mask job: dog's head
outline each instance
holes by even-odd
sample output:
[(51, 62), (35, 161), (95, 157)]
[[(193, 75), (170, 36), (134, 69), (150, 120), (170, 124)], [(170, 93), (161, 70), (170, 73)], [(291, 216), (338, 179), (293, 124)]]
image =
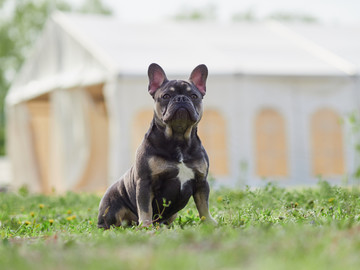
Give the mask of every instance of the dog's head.
[(168, 80), (164, 71), (159, 65), (153, 63), (149, 67), (148, 71), (149, 81), (149, 86), (148, 90), (155, 102), (155, 117), (157, 122), (164, 127), (166, 127), (167, 135), (172, 135), (172, 133), (188, 135), (187, 133), (191, 132), (191, 128), (199, 122), (201, 118), (203, 109), (202, 106), (202, 99), (206, 92), (206, 81), (208, 73), (207, 67), (204, 65), (197, 66), (192, 72), (188, 81), (182, 80)]

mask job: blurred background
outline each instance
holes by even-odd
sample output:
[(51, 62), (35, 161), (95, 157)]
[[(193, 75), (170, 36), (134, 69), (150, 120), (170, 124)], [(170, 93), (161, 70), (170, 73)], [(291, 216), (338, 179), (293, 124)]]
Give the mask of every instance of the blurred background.
[(248, 0), (188, 1), (121, 1), (99, 0), (56, 1), (0, 0), (0, 186), (17, 188), (25, 185), (33, 192), (96, 191), (103, 190), (122, 175), (132, 164), (135, 152), (149, 126), (152, 115), (152, 99), (147, 93), (147, 66), (154, 61), (162, 66), (170, 79), (186, 79), (197, 64), (204, 63), (209, 67), (208, 92), (204, 99), (204, 116), (199, 126), (199, 133), (210, 157), (210, 178), (215, 186), (261, 186), (271, 180), (285, 186), (313, 185), (321, 178), (333, 183), (354, 184), (360, 176), (359, 163), (359, 126), (360, 2), (355, 0), (253, 1)]

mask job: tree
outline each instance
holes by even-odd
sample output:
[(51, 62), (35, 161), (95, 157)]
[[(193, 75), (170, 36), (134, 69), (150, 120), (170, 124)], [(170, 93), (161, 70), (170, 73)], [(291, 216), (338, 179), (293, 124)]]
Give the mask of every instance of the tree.
[(245, 21), (249, 22), (253, 21), (257, 21), (258, 19), (255, 13), (251, 10), (246, 10), (248, 11), (239, 12), (232, 15), (232, 21), (240, 22), (240, 21), (244, 22)]
[(73, 11), (85, 13), (90, 13), (111, 14), (111, 10), (103, 5), (101, 0), (85, 0), (83, 4), (78, 8), (74, 8), (66, 0), (40, 0), (36, 1), (30, 0), (19, 0), (15, 2), (11, 0), (0, 0), (0, 8), (4, 14), (0, 14), (0, 95), (0, 155), (5, 155), (5, 125), (4, 102), (5, 96), (16, 73), (21, 66), (32, 45), (37, 38), (50, 14), (56, 10), (67, 11)]
[(250, 22), (268, 20), (274, 20), (284, 22), (291, 22), (312, 23), (317, 23), (319, 22), (317, 18), (309, 14), (306, 14), (294, 12), (275, 12), (263, 17), (259, 17), (254, 11), (250, 9), (251, 10), (242, 11), (235, 13), (232, 17), (232, 21), (241, 22)]
[(191, 8), (183, 7), (182, 10), (173, 16), (173, 19), (179, 21), (197, 21), (212, 20), (216, 20), (216, 7), (213, 5), (206, 5), (206, 6), (199, 8)]
[(286, 12), (277, 12), (270, 14), (267, 19), (271, 19), (279, 21), (288, 22), (293, 22), (312, 23), (317, 23), (318, 21), (319, 20), (315, 17), (309, 14), (296, 13)]

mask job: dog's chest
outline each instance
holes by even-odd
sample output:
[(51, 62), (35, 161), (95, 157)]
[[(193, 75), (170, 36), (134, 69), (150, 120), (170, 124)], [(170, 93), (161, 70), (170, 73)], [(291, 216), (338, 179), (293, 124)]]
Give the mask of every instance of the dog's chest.
[(182, 162), (180, 162), (177, 167), (178, 167), (178, 173), (177, 177), (183, 185), (187, 180), (194, 179), (194, 174), (193, 169), (192, 169), (188, 167)]
[(177, 165), (178, 169), (178, 173), (177, 177), (180, 181), (182, 184), (189, 180), (194, 178), (194, 172), (192, 168), (187, 167), (185, 163), (183, 162), (184, 158), (180, 148), (177, 148), (177, 153), (179, 164)]
[[(207, 164), (205, 159), (193, 160), (185, 162), (182, 154), (179, 150), (177, 155), (176, 160), (169, 161), (160, 157), (156, 156), (150, 157), (148, 163), (151, 174), (152, 179), (154, 179), (154, 183), (160, 183), (164, 180), (170, 179), (171, 180), (177, 179), (182, 185), (189, 180), (197, 178), (203, 179), (206, 175), (207, 169)], [(187, 155), (187, 160), (190, 160)]]

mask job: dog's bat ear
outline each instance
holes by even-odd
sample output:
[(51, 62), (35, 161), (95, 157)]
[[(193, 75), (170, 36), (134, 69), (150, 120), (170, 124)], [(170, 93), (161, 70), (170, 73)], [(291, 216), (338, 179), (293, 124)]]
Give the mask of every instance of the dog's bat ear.
[(164, 71), (158, 64), (154, 63), (153, 63), (149, 66), (148, 71), (149, 83), (148, 90), (151, 95), (154, 96), (155, 92), (159, 89), (162, 84), (168, 80)]
[(208, 70), (206, 66), (207, 65), (202, 64), (200, 65), (198, 65), (192, 72), (189, 79), (197, 88), (203, 96), (205, 95), (206, 91), (206, 81), (208, 74)]

